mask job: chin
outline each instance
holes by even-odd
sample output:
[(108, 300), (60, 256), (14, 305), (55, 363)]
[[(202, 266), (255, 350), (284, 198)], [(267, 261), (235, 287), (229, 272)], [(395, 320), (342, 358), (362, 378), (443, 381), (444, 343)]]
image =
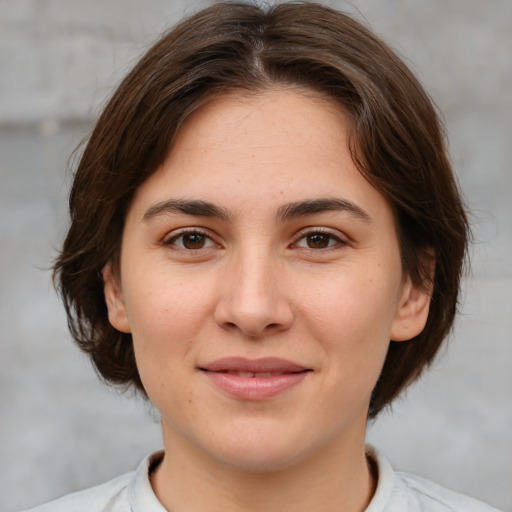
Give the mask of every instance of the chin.
[(248, 449), (245, 447), (244, 451), (233, 453), (234, 452), (220, 454), (217, 460), (227, 467), (241, 472), (254, 473), (272, 473), (285, 470), (297, 464), (300, 460), (300, 456), (292, 448), (287, 454), (282, 450), (279, 452), (272, 452), (260, 447), (255, 447), (255, 449)]
[(209, 451), (220, 463), (226, 466), (243, 472), (268, 473), (284, 470), (297, 464), (302, 460), (307, 459), (309, 451), (302, 436), (295, 436), (291, 433), (279, 432), (275, 430), (268, 432), (264, 430), (250, 433), (246, 430), (241, 434), (232, 435), (216, 450)]

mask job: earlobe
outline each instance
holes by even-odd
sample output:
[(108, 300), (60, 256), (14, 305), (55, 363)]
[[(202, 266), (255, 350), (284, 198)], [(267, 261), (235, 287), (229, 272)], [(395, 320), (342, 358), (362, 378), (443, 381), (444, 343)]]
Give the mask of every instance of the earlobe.
[(108, 315), (109, 321), (114, 328), (124, 333), (130, 333), (131, 330), (126, 310), (123, 294), (117, 277), (115, 276), (110, 263), (109, 263), (103, 268), (102, 273), (104, 285), (104, 296), (108, 311)]
[(402, 291), (393, 322), (390, 337), (392, 341), (406, 341), (412, 339), (423, 331), (427, 321), (429, 311), (431, 296), (431, 290), (421, 285), (414, 285), (408, 277), (402, 289)]

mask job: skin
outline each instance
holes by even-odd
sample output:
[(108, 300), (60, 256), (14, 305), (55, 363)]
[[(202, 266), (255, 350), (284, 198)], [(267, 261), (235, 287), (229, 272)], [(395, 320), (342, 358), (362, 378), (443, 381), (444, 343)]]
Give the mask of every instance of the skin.
[[(266, 510), (333, 510), (358, 511), (366, 508), (376, 487), (365, 458), (364, 443), (369, 400), (383, 364), (390, 339), (407, 340), (421, 332), (428, 316), (429, 296), (402, 274), (395, 222), (390, 204), (358, 172), (346, 147), (345, 116), (335, 104), (295, 89), (275, 89), (249, 97), (228, 95), (216, 99), (194, 114), (182, 127), (167, 161), (138, 189), (125, 221), (119, 277), (105, 267), (105, 293), (111, 324), (120, 331), (132, 333), (138, 368), (148, 396), (161, 413), (166, 456), (152, 477), (154, 491), (167, 510)], [(280, 357), (310, 369), (301, 383), (267, 400), (237, 400), (217, 388), (198, 368), (227, 355), (247, 358)], [(341, 208), (283, 216), (285, 205), (320, 199), (340, 199)], [(185, 213), (166, 201), (205, 201), (220, 209), (223, 216)]]

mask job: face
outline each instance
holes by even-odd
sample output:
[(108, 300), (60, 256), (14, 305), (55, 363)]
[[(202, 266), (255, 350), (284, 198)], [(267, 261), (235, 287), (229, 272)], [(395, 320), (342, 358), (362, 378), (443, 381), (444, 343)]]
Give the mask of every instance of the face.
[(227, 96), (217, 99), (194, 114), (182, 127), (167, 161), (138, 189), (126, 219), (118, 277), (105, 269), (105, 291), (111, 324), (121, 331), (132, 333), (139, 373), (148, 396), (161, 413), (165, 446), (235, 468), (261, 471), (278, 469), (363, 443), (370, 396), (381, 370), (390, 339), (407, 340), (422, 331), (428, 309), (428, 298), (403, 275), (393, 213), (387, 201), (358, 172), (347, 150), (344, 116), (334, 103), (290, 89), (265, 92), (255, 97)]

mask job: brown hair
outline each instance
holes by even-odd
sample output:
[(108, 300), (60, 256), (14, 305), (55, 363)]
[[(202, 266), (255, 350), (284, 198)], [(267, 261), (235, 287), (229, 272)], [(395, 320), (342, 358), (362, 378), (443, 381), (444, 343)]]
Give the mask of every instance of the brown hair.
[[(109, 261), (117, 264), (125, 216), (135, 191), (167, 157), (178, 129), (189, 115), (216, 96), (231, 91), (257, 92), (276, 85), (311, 89), (338, 103), (348, 116), (350, 152), (361, 173), (393, 206), (396, 216), (404, 271), (416, 282), (432, 289), (432, 300), (427, 324), (422, 333), (409, 342), (390, 342), (387, 358), (372, 397), (369, 414), (372, 418), (418, 376), (432, 360), (451, 327), (457, 307), (460, 278), (466, 251), (468, 223), (447, 156), (441, 124), (431, 101), (404, 63), (369, 30), (349, 16), (319, 4), (304, 2), (283, 3), (267, 8), (246, 3), (228, 2), (216, 4), (192, 16), (165, 35), (147, 52), (114, 93), (95, 126), (76, 169), (70, 199), (71, 225), (55, 268), (55, 282), (63, 298), (72, 335), (80, 347), (89, 354), (99, 374), (112, 384), (133, 385), (144, 394), (135, 361), (131, 335), (116, 331), (108, 321), (101, 270)], [(435, 254), (435, 276), (431, 282), (424, 262), (427, 254)]]

